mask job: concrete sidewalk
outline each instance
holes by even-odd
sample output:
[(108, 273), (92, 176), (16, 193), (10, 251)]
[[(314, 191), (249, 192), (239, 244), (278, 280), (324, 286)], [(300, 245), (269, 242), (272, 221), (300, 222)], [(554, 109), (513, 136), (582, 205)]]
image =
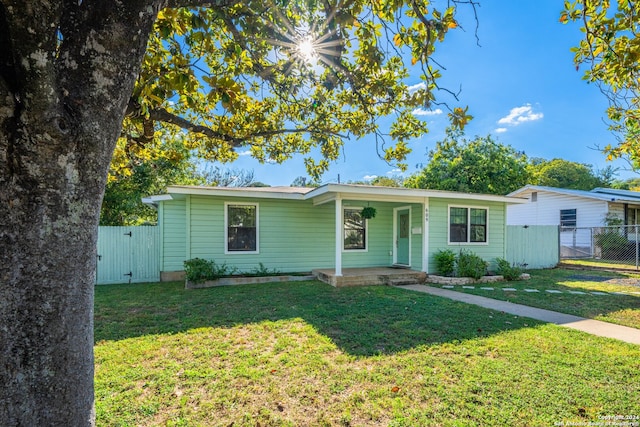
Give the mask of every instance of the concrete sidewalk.
[(396, 287), (425, 293), (487, 308), (519, 316), (526, 317), (578, 330), (599, 336), (617, 339), (626, 342), (640, 345), (640, 329), (617, 325), (610, 323), (557, 312), (493, 299), (475, 295), (422, 285), (400, 285)]

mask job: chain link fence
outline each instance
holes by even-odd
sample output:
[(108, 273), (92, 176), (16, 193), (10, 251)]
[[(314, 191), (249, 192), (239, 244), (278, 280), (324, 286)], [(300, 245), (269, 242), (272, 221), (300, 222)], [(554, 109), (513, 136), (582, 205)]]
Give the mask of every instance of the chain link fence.
[(639, 249), (640, 226), (616, 226), (565, 228), (560, 228), (559, 240), (560, 240), (560, 259), (584, 259), (598, 261), (604, 263), (619, 264), (627, 266), (634, 266), (639, 269), (640, 254)]

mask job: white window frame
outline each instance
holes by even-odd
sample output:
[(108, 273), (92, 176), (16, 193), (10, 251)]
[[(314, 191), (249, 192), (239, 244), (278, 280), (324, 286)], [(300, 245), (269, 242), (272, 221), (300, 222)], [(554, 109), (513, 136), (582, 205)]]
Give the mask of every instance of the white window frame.
[[(490, 212), (489, 207), (485, 206), (461, 205), (448, 205), (447, 218), (447, 237), (448, 245), (457, 246), (467, 245), (478, 246), (485, 246), (489, 245), (489, 234)], [(451, 242), (451, 208), (463, 208), (467, 209), (467, 242)], [(471, 209), (481, 209), (486, 211), (486, 242), (471, 242), (470, 239), (471, 231), (470, 233), (471, 223)]]
[(369, 227), (368, 223), (368, 219), (364, 219), (365, 232), (364, 241), (365, 249), (357, 249), (345, 248), (345, 217), (346, 219), (345, 211), (350, 210), (361, 211), (364, 207), (352, 206), (344, 206), (342, 210), (342, 231), (341, 235), (342, 245), (342, 251), (348, 253), (354, 253), (358, 252), (363, 253), (368, 252), (369, 245), (368, 240)]
[[(569, 229), (578, 227), (577, 226), (577, 208), (571, 208), (567, 209), (560, 209), (559, 212), (559, 226), (562, 228), (569, 228)], [(567, 212), (568, 211), (575, 211), (575, 221), (574, 219), (575, 224), (573, 225), (563, 225), (562, 223), (563, 219), (562, 216), (563, 211)]]
[[(240, 202), (225, 202), (224, 207), (224, 253), (227, 255), (243, 255), (260, 254), (260, 238), (259, 240), (260, 232), (260, 222), (259, 205), (258, 203)], [(228, 210), (230, 206), (250, 206), (255, 207), (256, 217), (256, 251), (237, 251), (229, 250), (229, 244), (228, 240), (229, 236), (229, 225)]]

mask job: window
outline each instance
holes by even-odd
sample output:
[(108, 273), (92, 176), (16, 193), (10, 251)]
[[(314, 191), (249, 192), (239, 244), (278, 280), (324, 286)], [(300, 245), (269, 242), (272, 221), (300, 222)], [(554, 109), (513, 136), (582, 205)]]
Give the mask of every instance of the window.
[(537, 198), (538, 194), (537, 192), (532, 192), (531, 195), (531, 202), (537, 202)]
[(449, 207), (449, 243), (487, 243), (487, 224), (488, 210), (484, 208)]
[(627, 207), (627, 212), (626, 217), (627, 223), (624, 225), (640, 225), (640, 209), (633, 207)]
[(254, 204), (226, 204), (226, 239), (227, 243), (226, 252), (237, 252), (254, 253), (258, 251), (258, 234), (257, 230), (258, 218), (258, 205)]
[(366, 250), (366, 220), (361, 215), (361, 209), (344, 209), (344, 237), (343, 246), (345, 250)]
[(577, 227), (577, 209), (565, 209), (560, 211), (560, 227)]

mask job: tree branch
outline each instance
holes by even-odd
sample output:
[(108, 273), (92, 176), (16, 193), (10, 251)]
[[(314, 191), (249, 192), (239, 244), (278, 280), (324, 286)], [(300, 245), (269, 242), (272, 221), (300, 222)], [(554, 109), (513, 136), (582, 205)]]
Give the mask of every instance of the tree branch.
[[(324, 135), (328, 134), (342, 138), (349, 139), (348, 135), (341, 134), (333, 132), (329, 132), (325, 129), (320, 130), (310, 126), (295, 128), (289, 128), (274, 130), (267, 130), (249, 134), (239, 137), (216, 131), (206, 126), (196, 124), (186, 119), (161, 108), (157, 108), (149, 111), (148, 119), (154, 121), (168, 123), (191, 132), (202, 134), (210, 138), (224, 141), (235, 147), (239, 147), (252, 138), (268, 137), (282, 134), (301, 133), (317, 135)], [(129, 108), (127, 111), (129, 117), (134, 116)]]

